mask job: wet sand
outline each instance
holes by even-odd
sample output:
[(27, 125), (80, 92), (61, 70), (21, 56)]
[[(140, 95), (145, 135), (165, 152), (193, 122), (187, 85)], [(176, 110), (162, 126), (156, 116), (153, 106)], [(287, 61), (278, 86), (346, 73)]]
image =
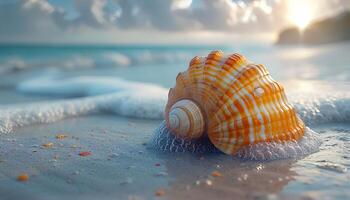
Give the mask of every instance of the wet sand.
[[(150, 149), (148, 143), (155, 129), (161, 121), (131, 119), (110, 115), (100, 115), (66, 119), (56, 123), (36, 125), (19, 129), (14, 133), (0, 136), (0, 193), (1, 199), (148, 199), (160, 198), (169, 199), (306, 199), (346, 199), (350, 196), (349, 189), (350, 173), (345, 169), (350, 166), (345, 157), (349, 152), (349, 140), (350, 126), (345, 124), (328, 125), (316, 127), (325, 141), (320, 151), (301, 160), (282, 160), (270, 162), (250, 162), (238, 160), (223, 154), (209, 154), (204, 155), (160, 153)], [(23, 171), (31, 177), (25, 182), (20, 182), (15, 179)], [(336, 163), (346, 168), (341, 172), (342, 168), (320, 167), (323, 163)], [(335, 131), (338, 137), (346, 137), (348, 140), (327, 140), (327, 137), (334, 137)], [(88, 150), (92, 155), (83, 157), (78, 154)], [(41, 146), (50, 142), (54, 144), (50, 149)], [(60, 139), (54, 137), (62, 133), (68, 137)]]

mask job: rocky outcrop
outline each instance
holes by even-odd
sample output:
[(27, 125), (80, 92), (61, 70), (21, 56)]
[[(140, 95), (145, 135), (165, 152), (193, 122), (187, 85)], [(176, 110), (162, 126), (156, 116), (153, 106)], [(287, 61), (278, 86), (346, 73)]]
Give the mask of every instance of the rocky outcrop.
[(346, 11), (336, 16), (315, 22), (311, 24), (302, 32), (299, 31), (297, 27), (288, 28), (280, 32), (279, 37), (277, 43), (280, 44), (293, 44), (297, 43), (312, 44), (321, 44), (326, 43), (339, 42), (343, 41), (350, 40), (350, 11)]

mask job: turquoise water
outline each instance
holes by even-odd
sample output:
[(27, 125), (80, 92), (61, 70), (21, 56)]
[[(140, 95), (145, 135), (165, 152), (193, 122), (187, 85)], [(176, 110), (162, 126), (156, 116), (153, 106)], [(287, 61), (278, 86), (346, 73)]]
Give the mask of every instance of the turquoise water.
[[(255, 62), (265, 64), (276, 79), (281, 80), (289, 79), (310, 80), (345, 81), (350, 80), (350, 70), (348, 64), (350, 60), (348, 55), (349, 43), (344, 43), (340, 44), (333, 44), (321, 46), (293, 46), (289, 47), (281, 46), (274, 46), (269, 44), (251, 45), (242, 44), (222, 46), (136, 46), (93, 46), (35, 45), (0, 45), (0, 74), (20, 71), (24, 71), (48, 69), (69, 70), (72, 72), (85, 70), (81, 73), (90, 74), (107, 74), (112, 73), (118, 75), (129, 77), (138, 76), (143, 70), (148, 69), (154, 74), (158, 75), (157, 70), (161, 73), (172, 70), (176, 67), (176, 71), (185, 69), (190, 59), (197, 55), (205, 55), (209, 52), (214, 49), (222, 50), (228, 53), (239, 52)], [(162, 81), (161, 83), (168, 86), (170, 82)], [(155, 82), (160, 82), (154, 77), (149, 77)], [(127, 69), (119, 70), (123, 67), (131, 67)], [(135, 73), (131, 76), (127, 73)], [(143, 80), (147, 80), (146, 76)]]
[[(294, 199), (292, 197), (318, 199), (348, 199), (350, 161), (349, 155), (350, 143), (349, 127), (350, 117), (350, 43), (319, 46), (295, 46), (251, 45), (239, 44), (223, 46), (99, 46), (8, 45), (0, 47), (0, 133), (2, 137), (0, 142), (5, 148), (0, 148), (0, 155), (4, 155), (5, 165), (0, 170), (3, 175), (8, 169), (25, 169), (18, 162), (25, 162), (40, 168), (42, 160), (37, 160), (30, 152), (22, 153), (32, 146), (31, 141), (47, 140), (47, 132), (51, 131), (45, 126), (71, 131), (64, 128), (66, 124), (74, 123), (72, 117), (87, 123), (91, 129), (108, 127), (107, 131), (118, 131), (120, 126), (127, 133), (129, 127), (128, 120), (135, 124), (129, 139), (123, 142), (116, 138), (108, 139), (109, 145), (103, 146), (106, 139), (91, 141), (84, 137), (85, 123), (77, 123), (72, 129), (79, 133), (89, 147), (103, 156), (103, 152), (112, 148), (109, 139), (121, 146), (121, 151), (129, 158), (134, 158), (134, 154), (128, 150), (146, 151), (147, 156), (136, 155), (140, 162), (135, 161), (135, 165), (142, 165), (141, 161), (148, 156), (148, 163), (157, 162), (151, 159), (161, 157), (160, 162), (171, 163), (165, 167), (170, 176), (161, 179), (175, 197), (193, 190), (179, 190), (187, 185), (194, 189), (193, 193), (218, 194), (223, 190), (226, 197), (237, 193), (237, 188), (244, 191), (244, 195), (251, 195), (249, 190), (256, 190), (263, 194), (263, 198), (283, 198)], [(177, 155), (178, 162), (172, 161), (172, 155), (164, 155), (144, 150), (141, 146), (133, 147), (143, 133), (148, 139), (152, 134), (151, 130), (156, 128), (162, 118), (168, 88), (174, 86), (176, 74), (187, 69), (189, 60), (196, 55), (205, 55), (214, 49), (220, 49), (228, 53), (240, 52), (253, 62), (265, 64), (273, 77), (285, 85), (289, 99), (296, 107), (303, 120), (319, 133), (323, 142), (319, 152), (298, 160), (283, 160), (270, 163), (260, 163), (265, 171), (255, 174), (254, 168), (258, 164), (232, 160), (226, 156), (209, 156), (207, 160), (201, 161), (189, 154)], [(216, 164), (223, 166), (221, 170), (225, 176), (223, 183), (212, 189), (202, 185), (196, 186), (195, 180), (206, 181), (200, 173), (186, 174), (190, 171), (206, 172)], [(34, 190), (56, 195), (57, 199), (62, 196), (54, 192), (40, 190), (40, 186), (51, 177), (51, 173), (41, 176), (39, 172), (38, 178), (33, 180), (35, 189), (25, 188), (26, 194), (31, 196)], [(89, 179), (101, 173), (107, 182), (99, 179), (100, 188), (107, 183), (115, 183), (103, 171), (105, 161), (96, 161), (99, 167), (93, 168), (96, 172), (90, 172)], [(0, 184), (0, 192), (12, 194), (15, 188), (11, 186), (12, 177), (4, 175)], [(75, 161), (62, 161), (67, 168), (74, 169)], [(51, 183), (70, 191), (64, 183)], [(245, 180), (244, 174), (260, 181)], [(115, 191), (128, 195), (120, 186)], [(18, 146), (13, 146), (11, 141), (19, 139)], [(120, 160), (123, 166), (128, 166), (128, 160)], [(12, 158), (8, 152), (13, 152), (19, 160)], [(134, 185), (148, 185), (136, 180)], [(137, 189), (132, 186), (126, 186), (131, 192)], [(146, 169), (136, 172), (140, 177)], [(35, 135), (21, 136), (27, 132)], [(125, 174), (117, 174), (123, 178), (127, 178)], [(109, 186), (105, 192), (115, 189)], [(81, 191), (89, 190), (82, 185)], [(84, 163), (85, 168), (89, 168), (89, 163)], [(96, 114), (108, 115), (100, 118)], [(109, 166), (110, 172), (116, 165)], [(67, 174), (65, 168), (58, 168)], [(190, 199), (195, 199), (194, 195), (189, 195)], [(153, 195), (145, 191), (146, 196)], [(138, 125), (137, 118), (142, 118)], [(113, 119), (118, 126), (113, 126)], [(99, 152), (99, 145), (104, 147)], [(46, 154), (38, 154), (45, 158)], [(12, 176), (17, 171), (11, 171)], [(68, 121), (57, 122), (64, 119)]]

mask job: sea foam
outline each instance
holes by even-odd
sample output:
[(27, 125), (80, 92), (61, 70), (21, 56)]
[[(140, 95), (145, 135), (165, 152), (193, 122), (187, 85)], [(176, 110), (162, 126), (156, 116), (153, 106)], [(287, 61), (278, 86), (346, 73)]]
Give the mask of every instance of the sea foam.
[[(51, 95), (65, 97), (82, 97), (78, 98), (56, 101), (52, 101), (40, 104), (46, 106), (48, 112), (50, 107), (60, 107), (65, 110), (66, 105), (70, 105), (69, 109), (81, 110), (79, 108), (86, 104), (94, 105), (96, 112), (110, 112), (124, 116), (139, 118), (154, 119), (163, 119), (162, 115), (167, 99), (168, 89), (154, 84), (128, 81), (114, 77), (89, 77), (89, 76), (70, 78), (63, 78), (55, 76), (46, 76), (24, 81), (18, 84), (17, 89), (18, 92), (30, 94)], [(306, 92), (288, 93), (289, 101), (293, 104), (302, 120), (308, 125), (320, 123), (337, 122), (350, 122), (350, 92), (345, 91), (337, 92), (331, 89), (327, 91), (320, 89), (321, 92), (311, 94)], [(35, 113), (36, 103), (19, 106), (15, 106), (24, 111), (30, 108)], [(81, 115), (85, 114), (84, 111)]]
[[(264, 161), (282, 159), (295, 159), (300, 158), (318, 151), (321, 144), (321, 140), (317, 133), (316, 133), (306, 126), (306, 129), (303, 137), (298, 141), (266, 142), (250, 145), (242, 148), (237, 151), (234, 156), (239, 159), (248, 160)], [(196, 140), (186, 140), (170, 133), (164, 120), (156, 130), (151, 140), (151, 144), (154, 149), (164, 152), (180, 152), (203, 153), (216, 153), (219, 152), (206, 136)]]
[[(30, 94), (53, 95), (65, 97), (70, 96), (79, 97), (79, 98), (42, 102), (37, 103), (0, 107), (0, 134), (13, 132), (16, 128), (39, 123), (49, 123), (70, 117), (103, 113), (111, 113), (123, 116), (138, 118), (153, 119), (163, 119), (163, 112), (167, 99), (168, 89), (152, 84), (126, 81), (115, 77), (89, 77), (63, 78), (53, 76), (41, 77), (24, 81), (17, 85), (17, 91)], [(290, 100), (295, 107), (302, 120), (308, 125), (314, 125), (331, 122), (350, 122), (350, 92), (344, 92), (337, 93), (330, 90), (315, 95), (311, 95), (306, 93), (289, 94)], [(316, 133), (307, 128), (304, 138), (298, 142), (280, 143), (265, 145), (260, 144), (247, 147), (237, 152), (237, 157), (244, 159), (260, 160), (297, 157), (317, 151), (320, 143)], [(210, 152), (217, 151), (209, 141), (194, 141), (186, 142), (178, 138), (171, 136), (167, 131), (163, 122), (157, 130), (152, 142), (155, 148), (163, 151), (178, 152), (188, 151), (193, 152)]]
[(130, 117), (150, 119), (161, 119), (163, 116), (163, 111), (167, 96), (167, 90), (161, 87), (151, 84), (131, 82), (115, 78), (97, 78), (85, 77), (61, 79), (56, 77), (44, 78), (43, 77), (25, 81), (19, 84), (17, 88), (19, 92), (44, 95), (53, 95), (65, 97), (70, 96), (83, 96), (80, 98), (33, 103), (29, 104), (21, 104), (3, 107), (0, 107), (0, 133), (12, 133), (16, 128), (34, 124), (49, 123), (57, 121), (65, 118), (86, 115), (104, 113), (110, 113)]

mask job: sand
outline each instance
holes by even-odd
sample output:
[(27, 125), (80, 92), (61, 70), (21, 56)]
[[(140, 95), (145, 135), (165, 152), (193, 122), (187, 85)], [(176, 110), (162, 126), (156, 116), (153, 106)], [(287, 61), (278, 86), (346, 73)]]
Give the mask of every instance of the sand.
[[(317, 166), (323, 161), (329, 163), (329, 158), (341, 164), (341, 158), (349, 149), (349, 144), (324, 144), (322, 148), (327, 149), (328, 145), (343, 145), (343, 152), (339, 152), (331, 150), (324, 150), (300, 160), (283, 160), (264, 163), (241, 161), (222, 154), (196, 155), (183, 153), (173, 154), (156, 152), (149, 148), (148, 142), (160, 121), (130, 119), (111, 115), (99, 115), (67, 119), (56, 123), (37, 125), (19, 129), (14, 134), (4, 135), (0, 138), (0, 193), (1, 199), (115, 199), (149, 199), (158, 198), (155, 193), (161, 189), (164, 193), (161, 198), (168, 199), (212, 199), (216, 198), (225, 199), (271, 199), (280, 198), (293, 199), (297, 198), (322, 199), (337, 197), (344, 200), (350, 195), (348, 191), (350, 177), (349, 172), (334, 171), (327, 168), (323, 169)], [(349, 138), (347, 134), (350, 130), (350, 126), (345, 124), (335, 124), (337, 125), (315, 128), (325, 136), (335, 134), (331, 132), (338, 131), (338, 135)], [(22, 172), (27, 173), (31, 178), (25, 182), (20, 182), (15, 179)], [(91, 156), (78, 156), (81, 151), (91, 151)], [(45, 148), (40, 145), (53, 142), (53, 148)], [(218, 171), (222, 176), (217, 178), (211, 175), (213, 171)], [(62, 139), (55, 138), (59, 133), (68, 136)]]

